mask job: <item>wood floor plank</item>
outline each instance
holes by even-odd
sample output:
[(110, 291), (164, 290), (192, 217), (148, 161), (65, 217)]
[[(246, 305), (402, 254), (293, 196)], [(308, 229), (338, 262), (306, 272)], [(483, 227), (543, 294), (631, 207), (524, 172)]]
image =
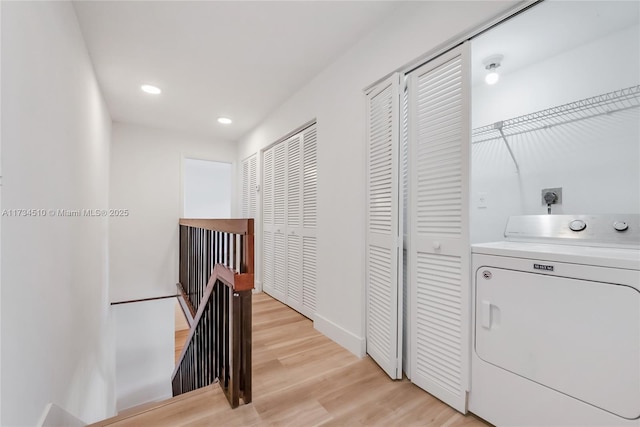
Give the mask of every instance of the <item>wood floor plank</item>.
[(406, 380), (393, 381), (368, 357), (360, 359), (315, 330), (311, 321), (265, 294), (259, 293), (253, 295), (253, 403), (232, 410), (218, 384), (213, 385), (187, 396), (179, 396), (143, 413), (100, 423), (122, 427), (135, 426), (174, 426), (178, 427), (235, 426), (420, 426), (445, 427), (483, 427), (489, 425), (472, 415), (464, 416)]

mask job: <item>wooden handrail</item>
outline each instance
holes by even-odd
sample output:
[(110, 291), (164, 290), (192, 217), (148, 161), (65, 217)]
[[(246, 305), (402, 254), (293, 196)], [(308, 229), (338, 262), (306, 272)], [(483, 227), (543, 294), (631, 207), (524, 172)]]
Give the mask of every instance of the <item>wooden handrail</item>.
[(203, 219), (181, 218), (179, 221), (179, 225), (183, 225), (198, 228), (202, 228), (207, 230), (218, 231), (243, 235), (245, 234), (254, 235), (254, 224), (253, 219)]

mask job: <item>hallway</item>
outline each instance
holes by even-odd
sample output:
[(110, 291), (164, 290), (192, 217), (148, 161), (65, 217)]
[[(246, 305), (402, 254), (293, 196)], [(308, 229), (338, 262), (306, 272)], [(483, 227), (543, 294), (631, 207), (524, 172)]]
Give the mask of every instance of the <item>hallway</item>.
[(466, 426), (486, 426), (484, 422), (471, 415), (465, 417), (407, 381), (391, 381), (369, 357), (359, 359), (314, 329), (311, 321), (262, 292), (253, 296), (253, 403), (231, 410), (218, 384), (154, 405), (147, 405), (142, 413), (119, 416), (96, 425), (134, 426), (279, 425), (312, 426), (372, 425)]

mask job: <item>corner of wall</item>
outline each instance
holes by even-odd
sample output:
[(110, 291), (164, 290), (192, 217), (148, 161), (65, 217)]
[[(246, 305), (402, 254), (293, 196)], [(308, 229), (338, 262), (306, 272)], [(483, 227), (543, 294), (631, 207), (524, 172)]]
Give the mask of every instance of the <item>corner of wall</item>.
[(319, 314), (316, 314), (314, 321), (314, 328), (328, 337), (355, 355), (361, 358), (366, 355), (366, 343), (364, 337), (359, 337), (350, 332), (326, 318)]

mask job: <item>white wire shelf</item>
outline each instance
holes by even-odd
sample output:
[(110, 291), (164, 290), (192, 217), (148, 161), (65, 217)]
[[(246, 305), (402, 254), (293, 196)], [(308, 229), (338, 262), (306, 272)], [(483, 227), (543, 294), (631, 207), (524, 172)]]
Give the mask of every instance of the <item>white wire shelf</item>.
[(640, 107), (640, 85), (627, 88), (577, 101), (517, 117), (477, 128), (472, 130), (472, 143), (479, 143), (496, 139), (502, 139), (506, 137), (569, 123), (633, 108)]

